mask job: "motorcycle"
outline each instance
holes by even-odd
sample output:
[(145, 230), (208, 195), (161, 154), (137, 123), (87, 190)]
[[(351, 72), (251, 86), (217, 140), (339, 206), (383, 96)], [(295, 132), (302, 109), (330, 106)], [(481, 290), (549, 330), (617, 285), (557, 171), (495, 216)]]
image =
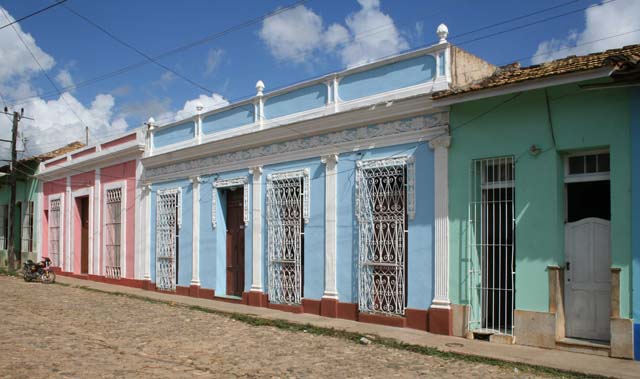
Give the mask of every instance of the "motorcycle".
[(37, 263), (33, 262), (32, 260), (28, 260), (24, 263), (23, 268), (23, 277), (26, 282), (28, 282), (39, 279), (46, 284), (54, 283), (56, 278), (55, 272), (50, 268), (51, 264), (51, 261), (48, 257), (43, 260)]

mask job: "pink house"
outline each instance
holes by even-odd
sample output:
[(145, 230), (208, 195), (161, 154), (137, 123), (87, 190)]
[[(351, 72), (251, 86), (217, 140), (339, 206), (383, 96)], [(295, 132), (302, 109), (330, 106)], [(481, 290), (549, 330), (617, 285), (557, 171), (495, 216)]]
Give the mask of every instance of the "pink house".
[(142, 286), (143, 264), (136, 259), (142, 254), (135, 254), (140, 247), (136, 236), (140, 234), (135, 221), (138, 215), (142, 185), (139, 181), (142, 167), (140, 161), (144, 151), (144, 137), (138, 130), (121, 137), (88, 147), (42, 163), (37, 176), (42, 182), (41, 228), (43, 239), (40, 256), (50, 258), (61, 274), (79, 276), (102, 281), (115, 281), (127, 285)]

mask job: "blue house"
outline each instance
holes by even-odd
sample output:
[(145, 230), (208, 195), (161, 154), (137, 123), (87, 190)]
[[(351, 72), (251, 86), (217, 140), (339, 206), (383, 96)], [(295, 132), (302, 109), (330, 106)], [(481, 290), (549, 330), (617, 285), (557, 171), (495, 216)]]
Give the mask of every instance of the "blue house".
[(257, 81), (255, 97), (166, 125), (149, 124), (144, 158), (142, 220), (147, 229), (143, 241), (145, 287), (187, 295), (245, 303), (250, 305), (428, 330), (451, 335), (452, 317), (448, 294), (448, 208), (447, 149), (449, 145), (449, 109), (432, 107), (431, 93), (466, 84), (494, 72), (494, 66), (448, 43), (446, 25), (438, 27), (439, 44), (304, 82), (266, 94), (264, 82)]

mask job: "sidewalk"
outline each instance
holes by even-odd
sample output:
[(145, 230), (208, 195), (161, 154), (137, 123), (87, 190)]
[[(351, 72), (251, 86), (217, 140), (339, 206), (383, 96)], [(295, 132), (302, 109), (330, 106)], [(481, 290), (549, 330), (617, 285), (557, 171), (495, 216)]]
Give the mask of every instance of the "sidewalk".
[(436, 348), (442, 351), (471, 355), (511, 362), (517, 362), (594, 375), (624, 378), (640, 378), (640, 362), (555, 350), (537, 348), (518, 345), (504, 345), (482, 341), (468, 340), (456, 337), (442, 336), (405, 328), (398, 328), (339, 319), (327, 318), (309, 314), (296, 314), (263, 308), (149, 291), (128, 287), (66, 277), (58, 276), (58, 282), (75, 286), (82, 286), (107, 292), (134, 295), (155, 300), (205, 308), (215, 311), (244, 314), (264, 319), (281, 320), (299, 324), (310, 324), (317, 327), (330, 328), (365, 335), (376, 335), (383, 338), (388, 338), (409, 344)]

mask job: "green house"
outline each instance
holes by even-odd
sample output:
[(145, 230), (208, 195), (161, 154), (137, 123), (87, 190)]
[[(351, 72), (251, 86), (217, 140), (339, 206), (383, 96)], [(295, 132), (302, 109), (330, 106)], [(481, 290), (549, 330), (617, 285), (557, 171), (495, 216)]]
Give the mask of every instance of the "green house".
[(586, 56), (572, 57), (524, 68), (515, 65), (500, 68), (494, 75), (476, 84), (435, 95), (435, 106), (450, 106), (451, 141), (448, 166), (449, 192), (449, 279), (453, 334), (496, 341), (571, 350), (628, 358), (633, 358), (631, 217), (631, 144), (633, 87), (610, 85), (612, 68), (618, 61), (640, 55), (640, 44)]
[[(73, 151), (85, 145), (78, 142), (73, 142), (65, 147), (43, 154), (18, 161), (16, 169), (16, 203), (13, 214), (14, 250), (22, 263), (28, 260), (37, 260), (40, 240), (40, 232), (37, 227), (39, 214), (38, 209), (40, 205), (38, 199), (41, 189), (38, 181), (34, 176), (38, 169), (41, 162)], [(7, 165), (0, 168), (0, 267), (8, 267), (8, 244), (9, 222), (9, 211), (11, 192), (9, 181), (10, 167)]]

